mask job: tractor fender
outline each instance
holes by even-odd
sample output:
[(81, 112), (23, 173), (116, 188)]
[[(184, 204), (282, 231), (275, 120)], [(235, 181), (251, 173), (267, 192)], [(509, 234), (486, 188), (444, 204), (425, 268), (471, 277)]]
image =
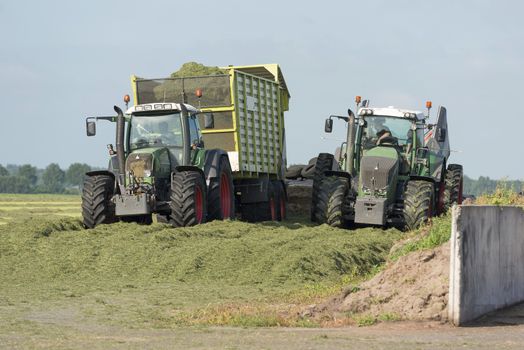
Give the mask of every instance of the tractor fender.
[(204, 164), (203, 171), (206, 181), (218, 177), (218, 169), (220, 162), (221, 157), (226, 157), (229, 163), (228, 153), (226, 151), (219, 149), (211, 149), (206, 152)]

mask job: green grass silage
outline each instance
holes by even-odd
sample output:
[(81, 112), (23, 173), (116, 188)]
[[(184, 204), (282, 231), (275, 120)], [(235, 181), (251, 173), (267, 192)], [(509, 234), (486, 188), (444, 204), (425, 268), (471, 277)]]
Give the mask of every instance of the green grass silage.
[(396, 230), (365, 229), (353, 231), (334, 229), (325, 225), (316, 227), (297, 223), (278, 224), (272, 223), (250, 224), (236, 221), (208, 223), (197, 227), (175, 229), (167, 225), (155, 224), (149, 226), (121, 223), (100, 226), (92, 230), (84, 230), (78, 219), (67, 219), (37, 217), (25, 224), (13, 222), (0, 226), (0, 305), (22, 305), (31, 309), (50, 308), (55, 304), (64, 307), (64, 303), (76, 308), (81, 305), (81, 315), (112, 323), (121, 323), (132, 326), (145, 325), (168, 327), (179, 324), (248, 324), (273, 325), (282, 323), (277, 316), (283, 310), (276, 305), (284, 301), (288, 303), (308, 302), (308, 298), (330, 291), (336, 293), (341, 280), (347, 281), (366, 275), (385, 260), (391, 246), (400, 235)]

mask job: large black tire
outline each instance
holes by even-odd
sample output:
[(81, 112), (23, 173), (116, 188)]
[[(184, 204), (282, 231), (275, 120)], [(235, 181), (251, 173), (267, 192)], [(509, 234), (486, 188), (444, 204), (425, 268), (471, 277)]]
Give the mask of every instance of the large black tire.
[(321, 219), (322, 219), (323, 208), (318, 206), (319, 198), (319, 192), (321, 184), (325, 177), (325, 172), (331, 170), (333, 165), (334, 160), (334, 156), (332, 154), (324, 153), (320, 153), (317, 159), (315, 167), (315, 171), (313, 177), (312, 197), (311, 202), (311, 208), (310, 217), (312, 222), (317, 222), (322, 223)]
[(82, 194), (82, 206), (83, 224), (85, 228), (93, 228), (97, 225), (102, 224), (109, 224), (117, 221), (115, 214), (115, 206), (111, 199), (114, 194), (114, 179), (109, 175), (96, 175), (92, 176), (86, 176), (84, 183)]
[(445, 213), (455, 204), (462, 204), (462, 193), (463, 173), (463, 169), (462, 165), (454, 164), (450, 164), (447, 168), (445, 179), (445, 184), (443, 196), (443, 212)]
[(294, 180), (300, 178), (301, 176), (302, 169), (306, 166), (304, 165), (292, 165), (286, 169), (285, 176), (286, 179)]
[(404, 207), (403, 211), (404, 221), (404, 226), (405, 230), (413, 230), (418, 228), (429, 220), (434, 215), (434, 184), (428, 181), (418, 180), (410, 180), (407, 184), (406, 190), (404, 194)]
[(206, 195), (206, 186), (203, 178), (200, 173), (193, 171), (182, 171), (173, 175), (171, 185), (170, 208), (171, 208), (170, 221), (174, 227), (182, 227), (191, 226), (205, 222), (207, 214)]
[(321, 186), (319, 196), (319, 208), (322, 208), (323, 212), (321, 216), (322, 222), (334, 227), (342, 228), (347, 226), (347, 222), (344, 218), (344, 211), (345, 207), (344, 204), (348, 199), (350, 186), (349, 184), (349, 180), (345, 178), (335, 177), (326, 177)]
[(207, 221), (232, 219), (235, 215), (235, 203), (233, 178), (230, 163), (226, 157), (221, 157), (217, 173), (217, 177), (210, 180), (208, 191), (208, 214)]

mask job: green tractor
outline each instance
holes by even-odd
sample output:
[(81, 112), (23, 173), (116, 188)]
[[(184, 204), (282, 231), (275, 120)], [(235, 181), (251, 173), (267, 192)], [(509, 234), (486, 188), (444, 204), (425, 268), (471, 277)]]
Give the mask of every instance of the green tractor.
[[(195, 225), (207, 221), (234, 218), (238, 214), (245, 221), (284, 220), (286, 215), (287, 200), (286, 187), (283, 180), (286, 163), (284, 112), (288, 110), (289, 93), (278, 64), (266, 65), (230, 67), (223, 68), (224, 74), (206, 76), (174, 77), (162, 79), (144, 79), (132, 76), (135, 105), (124, 111), (115, 106), (116, 116), (87, 117), (86, 122), (87, 136), (96, 135), (96, 120), (116, 122), (116, 147), (109, 145), (110, 162), (108, 169), (86, 173), (82, 197), (83, 224), (88, 229), (100, 224), (122, 221), (150, 224), (155, 213), (159, 222), (170, 223), (176, 227)], [(128, 104), (130, 98), (127, 94), (124, 100)]]
[(370, 108), (367, 102), (356, 96), (358, 116), (348, 109), (348, 116), (330, 116), (325, 123), (325, 132), (330, 133), (333, 127), (333, 119), (343, 120), (347, 125), (347, 134), (346, 139), (334, 154), (322, 153), (318, 156), (314, 174), (311, 210), (311, 221), (325, 223), (335, 227), (349, 227), (355, 224), (397, 227), (406, 230), (415, 229), (432, 217), (446, 212), (455, 203), (460, 204), (462, 200), (462, 186), (463, 172), (461, 164), (447, 164), (450, 153), (447, 123), (446, 108), (441, 106), (438, 111), (436, 124), (427, 124), (432, 102), (426, 102), (427, 115), (421, 112), (390, 107), (384, 108)]
[(215, 219), (227, 219), (234, 216), (235, 206), (233, 178), (227, 152), (218, 149), (204, 150), (197, 118), (197, 110), (186, 104), (163, 103), (155, 105), (147, 104), (131, 107), (125, 115), (119, 107), (114, 107), (117, 117), (89, 117), (86, 122), (88, 137), (96, 134), (95, 119), (109, 120), (116, 122), (116, 150), (109, 144), (110, 162), (108, 170), (89, 172), (85, 179), (82, 198), (83, 222), (86, 228), (92, 228), (101, 223), (111, 223), (118, 220), (148, 224), (152, 222), (152, 213), (156, 213), (159, 222), (169, 222), (176, 226), (189, 226)]

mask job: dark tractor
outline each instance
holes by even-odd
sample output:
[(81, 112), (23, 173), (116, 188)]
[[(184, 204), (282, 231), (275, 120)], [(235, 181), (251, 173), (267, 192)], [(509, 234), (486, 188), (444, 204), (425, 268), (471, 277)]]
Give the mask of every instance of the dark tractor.
[(347, 139), (334, 154), (320, 153), (316, 164), (312, 196), (311, 217), (312, 221), (328, 224), (335, 227), (349, 227), (355, 224), (386, 226), (392, 226), (407, 230), (415, 229), (433, 216), (446, 212), (453, 204), (462, 202), (462, 185), (463, 171), (461, 165), (447, 163), (450, 154), (446, 112), (445, 107), (439, 107), (436, 124), (426, 124), (432, 102), (427, 102), (428, 115), (415, 111), (393, 108), (370, 108), (366, 100), (359, 109), (361, 98), (357, 97), (358, 116), (348, 109), (348, 116), (330, 116), (325, 122), (325, 132), (331, 133), (334, 119), (340, 119), (347, 124)]

